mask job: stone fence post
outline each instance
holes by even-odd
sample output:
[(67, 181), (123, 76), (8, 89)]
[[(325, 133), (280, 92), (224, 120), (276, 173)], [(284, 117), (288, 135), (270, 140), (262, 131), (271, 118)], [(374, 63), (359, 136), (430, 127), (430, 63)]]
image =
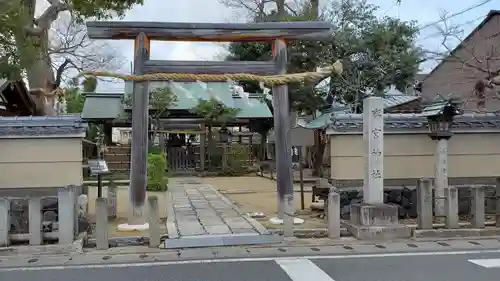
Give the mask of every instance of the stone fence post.
[(340, 194), (336, 192), (335, 188), (330, 188), (328, 196), (327, 209), (328, 231), (328, 238), (340, 238)]
[(74, 242), (76, 231), (76, 218), (77, 214), (76, 209), (77, 203), (77, 199), (75, 195), (76, 189), (74, 186), (67, 186), (69, 187), (59, 188), (58, 191), (58, 206), (59, 244), (64, 245), (68, 245)]
[(446, 227), (450, 229), (454, 229), (459, 228), (458, 204), (458, 192), (456, 187), (449, 186), (449, 187), (444, 190), (445, 192), (445, 196), (446, 206), (445, 210), (446, 220)]
[(496, 207), (495, 205), (496, 209), (495, 211), (496, 213), (496, 227), (500, 227), (500, 178), (497, 178), (496, 181), (495, 191)]
[(96, 198), (96, 202), (95, 206), (96, 210), (96, 245), (97, 249), (103, 250), (108, 249), (109, 245), (108, 238), (108, 209), (107, 198)]
[(11, 204), (9, 198), (8, 198), (2, 197), (4, 198), (0, 198), (0, 247), (10, 246), (10, 239), (9, 235), (10, 227), (10, 210)]
[(117, 210), (117, 187), (110, 187), (108, 184), (107, 193), (107, 197), (106, 195), (107, 200), (108, 212), (108, 218), (110, 219), (114, 219), (116, 218)]
[(294, 220), (293, 199), (293, 195), (289, 194), (286, 194), (284, 200), (285, 198), (284, 207), (283, 205), (284, 210), (283, 227), (283, 233), (284, 237), (293, 237), (294, 235), (293, 228)]
[(149, 216), (149, 247), (155, 248), (159, 246), (161, 242), (161, 237), (159, 225), (160, 222), (158, 204), (158, 200), (157, 196), (148, 196)]
[[(41, 209), (42, 209), (42, 198), (39, 197), (31, 198), (29, 200), (28, 214), (29, 212), (29, 245), (41, 245), (43, 241), (42, 226), (42, 221), (43, 221)], [(61, 223), (58, 224), (61, 225)]]
[(473, 187), (471, 191), (472, 195), (472, 212), (473, 218), (472, 223), (473, 227), (477, 228), (481, 228), (485, 227), (485, 187), (483, 186), (476, 186), (478, 187)]
[(418, 179), (417, 188), (417, 211), (418, 215), (417, 219), (418, 229), (433, 229), (433, 200), (432, 185), (431, 180), (426, 178)]

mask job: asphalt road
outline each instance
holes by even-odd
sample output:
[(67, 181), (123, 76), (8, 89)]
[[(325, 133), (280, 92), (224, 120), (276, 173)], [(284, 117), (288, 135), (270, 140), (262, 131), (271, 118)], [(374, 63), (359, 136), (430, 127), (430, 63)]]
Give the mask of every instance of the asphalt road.
[(305, 258), (298, 257), (288, 258), (249, 258), (243, 259), (158, 262), (135, 264), (114, 264), (82, 265), (30, 268), (0, 268), (0, 280), (47, 281), (93, 281), (97, 280), (114, 281), (259, 281), (421, 281), (487, 281), (500, 280), (500, 252), (464, 253), (459, 254), (450, 252), (444, 253), (405, 253), (332, 256), (321, 256)]

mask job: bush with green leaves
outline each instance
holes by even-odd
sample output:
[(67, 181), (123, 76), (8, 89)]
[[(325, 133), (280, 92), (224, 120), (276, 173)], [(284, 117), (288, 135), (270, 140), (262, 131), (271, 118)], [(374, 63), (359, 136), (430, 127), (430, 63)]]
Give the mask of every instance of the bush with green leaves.
[(198, 104), (194, 107), (190, 109), (190, 112), (199, 116), (203, 118), (208, 127), (207, 138), (208, 166), (208, 170), (216, 169), (217, 165), (214, 163), (220, 163), (222, 156), (218, 156), (212, 157), (215, 155), (217, 155), (213, 133), (213, 127), (217, 125), (222, 128), (226, 128), (226, 125), (237, 118), (237, 116), (241, 109), (239, 108), (232, 108), (225, 105), (224, 103), (213, 97), (208, 100), (199, 99)]
[(167, 166), (166, 158), (164, 153), (148, 153), (148, 176), (147, 191), (166, 191), (168, 187)]
[(228, 152), (227, 157), (227, 167), (223, 170), (223, 174), (227, 176), (241, 176), (250, 173), (251, 156), (249, 154), (248, 147), (244, 145), (240, 144), (232, 144)]

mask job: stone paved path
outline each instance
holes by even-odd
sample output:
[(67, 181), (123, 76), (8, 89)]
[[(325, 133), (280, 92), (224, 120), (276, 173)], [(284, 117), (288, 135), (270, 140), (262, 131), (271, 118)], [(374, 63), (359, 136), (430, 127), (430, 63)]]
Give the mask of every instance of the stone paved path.
[[(175, 220), (173, 221), (178, 238), (193, 236), (215, 236), (241, 234), (257, 235), (262, 234), (268, 234), (267, 230), (256, 221), (240, 213), (236, 206), (214, 188), (209, 185), (201, 183), (197, 178), (172, 178), (169, 185), (169, 190), (172, 197), (172, 209), (169, 211), (175, 213)], [(169, 237), (176, 236), (171, 233), (169, 228)]]

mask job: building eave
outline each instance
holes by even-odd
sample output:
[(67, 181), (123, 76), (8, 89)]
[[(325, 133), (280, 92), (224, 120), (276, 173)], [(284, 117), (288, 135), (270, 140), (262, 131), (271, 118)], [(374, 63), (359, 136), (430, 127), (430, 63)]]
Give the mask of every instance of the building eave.
[(58, 138), (84, 137), (87, 128), (87, 124), (83, 122), (80, 116), (74, 115), (67, 115), (63, 116), (47, 116), (7, 117), (0, 117), (0, 138), (33, 138), (60, 137)]
[[(474, 114), (467, 114), (456, 116), (452, 125), (452, 131), (458, 133), (485, 133), (500, 132), (500, 114), (490, 113), (478, 113)], [(396, 133), (402, 134), (415, 133), (428, 133), (428, 122), (426, 117), (421, 114), (384, 114), (384, 132), (389, 134)], [(344, 114), (342, 115), (336, 115), (331, 124), (327, 129), (326, 133), (331, 135), (354, 134), (362, 134), (363, 130), (363, 118), (362, 114)]]

